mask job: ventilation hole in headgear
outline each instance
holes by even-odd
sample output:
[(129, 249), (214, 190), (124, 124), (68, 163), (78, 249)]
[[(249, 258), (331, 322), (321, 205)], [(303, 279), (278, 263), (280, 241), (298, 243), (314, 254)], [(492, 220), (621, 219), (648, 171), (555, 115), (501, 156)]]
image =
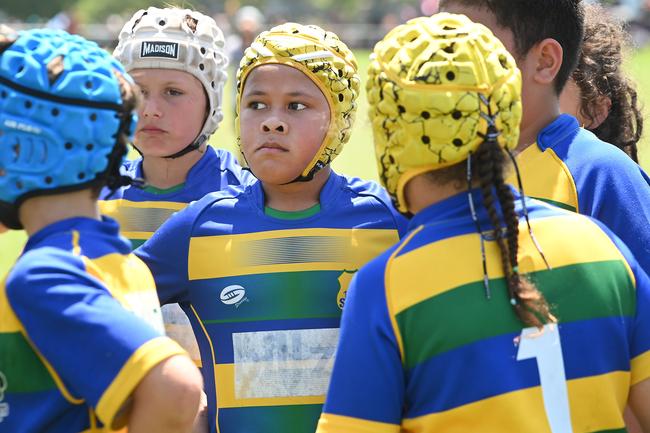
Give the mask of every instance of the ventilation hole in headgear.
[(64, 148), (67, 150), (71, 150), (73, 147), (72, 143), (68, 142), (67, 141), (64, 145)]
[(339, 69), (338, 71), (338, 75), (339, 77), (343, 77), (343, 73), (344, 73), (343, 69)]
[(394, 164), (395, 163), (395, 159), (393, 155), (389, 155), (389, 160), (391, 164)]
[(56, 117), (57, 116), (61, 113), (60, 112), (57, 108), (53, 108), (51, 111), (52, 116)]
[(430, 142), (430, 137), (426, 135), (424, 135), (421, 137), (421, 141), (425, 144), (429, 144)]
[(457, 138), (455, 138), (452, 142), (454, 146), (459, 147), (463, 146), (463, 141), (461, 139)]
[(508, 69), (508, 64), (507, 59), (505, 55), (500, 55), (499, 57), (499, 61), (501, 65), (504, 69)]
[(456, 110), (455, 109), (452, 113), (452, 118), (456, 120), (458, 120), (462, 117), (462, 113), (460, 111)]
[(24, 105), (26, 109), (27, 107), (28, 109), (32, 107), (32, 102), (30, 101), (25, 101)]
[(298, 34), (300, 31), (297, 29), (292, 32), (294, 34)]
[(17, 73), (19, 73), (23, 71), (24, 69), (24, 65), (22, 65), (18, 67)]
[(339, 102), (343, 102), (344, 100), (344, 95), (341, 93), (339, 93), (338, 96)]
[(211, 86), (214, 90), (215, 87), (215, 85), (214, 81), (211, 81)]
[(422, 111), (421, 113), (421, 117), (425, 119), (429, 119), (430, 117), (430, 113), (427, 111)]
[(216, 114), (216, 110), (213, 110), (212, 115), (213, 116), (217, 115)]
[(16, 181), (15, 186), (16, 184), (17, 189), (23, 189), (23, 183), (20, 181)]
[(192, 32), (195, 33), (197, 28), (198, 22), (198, 20), (188, 14), (186, 14), (184, 18), (184, 21)]
[(82, 172), (77, 174), (79, 175), (77, 176), (79, 180), (83, 180), (86, 176), (85, 173)]
[(86, 150), (89, 151), (93, 150), (94, 147), (93, 144), (90, 143), (86, 145)]
[(90, 81), (86, 81), (84, 85), (86, 87), (84, 88), (91, 89), (92, 87), (92, 82)]
[(157, 23), (161, 26), (163, 26), (167, 23), (163, 20), (161, 20)]
[(2, 98), (6, 98), (8, 96), (6, 90), (5, 92), (4, 90), (0, 92), (0, 97)]
[(446, 52), (446, 53), (453, 54), (455, 50), (454, 51), (454, 47), (453, 42), (451, 45), (447, 46), (442, 50)]
[(405, 111), (406, 111), (404, 106), (400, 105), (398, 105), (397, 108), (398, 108), (398, 112), (401, 114), (405, 113)]
[(454, 72), (450, 71), (448, 71), (446, 75), (447, 80), (452, 81), (455, 79), (455, 75)]
[(90, 120), (94, 122), (95, 121), (97, 120), (97, 115), (96, 113), (92, 113), (90, 116)]
[(204, 64), (200, 63), (202, 64), (199, 64), (199, 68), (202, 72), (203, 71), (205, 67)]
[(201, 47), (200, 51), (202, 55), (205, 55), (206, 51), (207, 50), (203, 47)]
[(456, 28), (457, 27), (449, 26), (450, 25), (445, 25), (443, 28), (443, 30), (455, 30)]
[(60, 76), (65, 70), (64, 65), (64, 56), (57, 56), (48, 63), (46, 67), (48, 76), (48, 80), (51, 87), (54, 83)]
[(20, 156), (21, 150), (20, 142), (16, 142), (12, 147), (12, 149), (14, 156), (14, 161), (18, 160), (19, 156)]
[(46, 178), (45, 176), (45, 180), (44, 178), (46, 184), (51, 184), (53, 180), (52, 177), (48, 176)]

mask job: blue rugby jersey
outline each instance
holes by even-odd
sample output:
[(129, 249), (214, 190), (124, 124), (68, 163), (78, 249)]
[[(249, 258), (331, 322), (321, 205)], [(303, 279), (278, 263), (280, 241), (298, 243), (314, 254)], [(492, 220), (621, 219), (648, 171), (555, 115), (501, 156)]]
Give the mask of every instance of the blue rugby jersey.
[(189, 316), (201, 350), (202, 369), (208, 401), (210, 431), (237, 433), (290, 431), (297, 433), (311, 433), (315, 430), (328, 382), (337, 341), (341, 308), (345, 302), (348, 283), (359, 267), (395, 243), (405, 227), (405, 219), (395, 212), (385, 191), (375, 183), (349, 178), (332, 173), (320, 193), (320, 213), (301, 219), (293, 220), (275, 218), (264, 213), (264, 196), (260, 182), (211, 194), (171, 217), (136, 253), (152, 270), (162, 303), (178, 302)]
[(147, 267), (131, 253), (129, 241), (119, 236), (116, 221), (106, 218), (102, 221), (85, 218), (72, 218), (52, 224), (30, 236), (22, 254), (0, 287), (0, 418), (0, 431), (9, 433), (28, 432), (69, 433), (115, 431), (104, 426), (123, 427), (126, 420), (116, 418), (117, 412), (143, 377), (157, 364), (168, 357), (184, 352), (177, 344), (163, 335), (163, 327), (153, 279)]
[[(650, 177), (622, 151), (615, 146), (600, 140), (591, 132), (579, 127), (577, 120), (570, 115), (562, 114), (539, 133), (536, 143), (527, 148), (517, 156), (525, 194), (573, 211), (598, 219), (624, 241), (646, 272), (650, 274)], [(507, 181), (513, 185), (517, 184), (514, 174)]]
[[(650, 280), (621, 241), (600, 222), (532, 200), (528, 202), (532, 228), (553, 270), (548, 270), (532, 242), (522, 217), (519, 241), (519, 266), (544, 294), (559, 322), (538, 335), (537, 328), (525, 328), (511, 309), (496, 241), (485, 242), (491, 298), (485, 293), (479, 237), (471, 217), (466, 192), (423, 209), (411, 220), (409, 236), (360, 270), (351, 283), (341, 325), (341, 337), (327, 399), (317, 433), (480, 432), (583, 433), (626, 432), (622, 414), (627, 401), (630, 386), (650, 378)], [(492, 227), (483, 207), (477, 208), (482, 228)], [(475, 191), (475, 203), (481, 203), (479, 191)]]
[[(116, 219), (119, 223), (123, 234), (129, 238), (134, 248), (145, 242), (171, 214), (187, 206), (190, 202), (198, 200), (208, 193), (221, 190), (229, 186), (250, 183), (254, 178), (250, 172), (242, 169), (232, 154), (228, 151), (207, 146), (205, 153), (190, 170), (182, 187), (165, 193), (156, 193), (132, 186), (120, 188), (115, 194), (99, 202), (101, 213)], [(191, 355), (197, 366), (201, 365), (198, 348), (188, 321), (177, 305), (168, 305), (163, 307), (163, 317), (165, 324), (166, 333), (180, 343)], [(130, 177), (143, 178), (142, 158), (132, 161), (127, 161), (122, 168)], [(106, 197), (108, 192), (104, 191), (102, 197)]]
[[(120, 225), (123, 235), (130, 239), (134, 248), (145, 242), (173, 213), (183, 208), (192, 201), (198, 200), (209, 193), (221, 190), (231, 185), (237, 185), (250, 183), (255, 179), (249, 171), (242, 169), (233, 155), (228, 151), (207, 146), (205, 153), (189, 171), (183, 187), (168, 193), (155, 193), (133, 186), (122, 187), (109, 197), (107, 189), (102, 192), (99, 203), (102, 213), (116, 219)], [(137, 178), (143, 178), (142, 165), (142, 158), (135, 160), (126, 161), (122, 169), (127, 175)]]

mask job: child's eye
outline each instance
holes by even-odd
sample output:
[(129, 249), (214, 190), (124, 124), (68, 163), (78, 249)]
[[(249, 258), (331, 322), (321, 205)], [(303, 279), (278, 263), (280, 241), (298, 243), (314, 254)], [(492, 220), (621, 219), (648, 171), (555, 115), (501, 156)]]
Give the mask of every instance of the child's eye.
[(179, 90), (172, 88), (170, 88), (166, 91), (168, 95), (173, 96), (178, 96), (183, 94), (183, 92)]
[(266, 104), (256, 101), (252, 101), (254, 102), (250, 102), (248, 105), (249, 108), (255, 110), (260, 110), (266, 108)]
[(307, 105), (297, 102), (292, 102), (290, 103), (289, 103), (288, 107), (290, 110), (294, 110), (298, 111), (303, 110), (308, 107), (305, 106)]

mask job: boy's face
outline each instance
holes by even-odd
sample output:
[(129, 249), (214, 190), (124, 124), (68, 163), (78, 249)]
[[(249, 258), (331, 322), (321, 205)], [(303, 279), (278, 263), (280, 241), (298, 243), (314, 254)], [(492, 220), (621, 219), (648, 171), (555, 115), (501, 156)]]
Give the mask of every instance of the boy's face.
[(163, 69), (133, 69), (130, 74), (141, 89), (143, 97), (143, 102), (138, 111), (139, 119), (134, 140), (134, 144), (144, 156), (161, 157), (173, 154), (183, 149), (196, 139), (201, 130), (206, 118), (207, 101), (200, 81), (190, 74), (182, 71)]
[(257, 177), (263, 182), (280, 185), (290, 182), (300, 175), (314, 157), (323, 142), (330, 124), (330, 110), (327, 100), (315, 83), (299, 70), (289, 66), (276, 64), (268, 64), (255, 67), (246, 78), (240, 105), (240, 115), (241, 147), (247, 162)]

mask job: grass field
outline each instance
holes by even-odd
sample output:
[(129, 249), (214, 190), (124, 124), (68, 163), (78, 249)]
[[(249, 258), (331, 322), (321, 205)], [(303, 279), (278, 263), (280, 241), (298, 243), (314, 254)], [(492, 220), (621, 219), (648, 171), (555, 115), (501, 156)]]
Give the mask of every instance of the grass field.
[[(372, 143), (372, 135), (367, 113), (367, 107), (365, 95), (361, 95), (358, 113), (352, 137), (342, 153), (333, 164), (336, 170), (343, 173), (369, 179), (377, 179), (377, 174)], [(650, 115), (650, 76), (647, 72), (650, 68), (650, 46), (645, 49), (637, 52), (631, 60), (629, 67), (629, 71), (636, 81), (640, 100), (645, 103), (646, 132), (640, 145), (640, 153), (641, 165), (650, 172)], [(24, 232), (9, 232), (0, 235), (0, 279), (4, 276), (19, 253), (25, 240)], [(234, 127), (232, 111), (232, 90), (227, 88), (224, 104), (225, 120), (212, 138), (211, 143), (218, 147), (234, 150)], [(358, 51), (357, 55), (360, 62), (360, 70), (364, 75), (367, 68), (368, 51)], [(361, 78), (365, 83), (365, 75)]]

